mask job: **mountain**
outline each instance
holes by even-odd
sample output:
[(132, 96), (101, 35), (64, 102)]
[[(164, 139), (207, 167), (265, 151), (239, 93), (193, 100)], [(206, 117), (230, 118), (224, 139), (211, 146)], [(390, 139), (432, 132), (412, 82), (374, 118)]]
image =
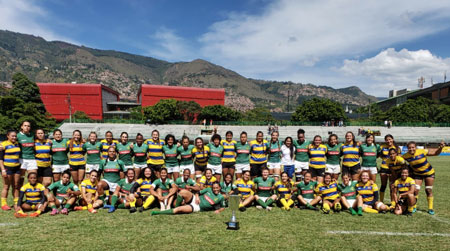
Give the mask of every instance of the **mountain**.
[(356, 106), (361, 106), (376, 101), (375, 97), (365, 94), (356, 86), (340, 89), (335, 89), (325, 86), (317, 86), (310, 84), (298, 84), (290, 82), (282, 82), (258, 80), (246, 78), (233, 71), (200, 59), (189, 62), (180, 62), (172, 63), (148, 57), (108, 50), (99, 50), (58, 41), (47, 41), (39, 37), (7, 31), (0, 30), (0, 82), (10, 82), (12, 75), (16, 72), (23, 72), (32, 80), (38, 82), (80, 82), (102, 83), (119, 91), (122, 99), (135, 99), (140, 84), (149, 83), (166, 85), (222, 88), (226, 89), (226, 105), (241, 110), (246, 110), (256, 107), (266, 107), (274, 111), (285, 111), (287, 107), (288, 92), (293, 107), (305, 100), (314, 97), (330, 98), (343, 104), (350, 104)]

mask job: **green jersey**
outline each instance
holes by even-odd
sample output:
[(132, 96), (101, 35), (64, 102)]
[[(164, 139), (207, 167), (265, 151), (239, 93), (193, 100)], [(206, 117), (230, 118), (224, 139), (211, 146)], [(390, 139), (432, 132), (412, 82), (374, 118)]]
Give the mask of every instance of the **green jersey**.
[(123, 161), (124, 165), (127, 166), (132, 166), (133, 164), (132, 160), (133, 152), (130, 146), (133, 143), (128, 142), (125, 144), (124, 145), (121, 141), (120, 143), (116, 145), (116, 149), (119, 154), (119, 160)]
[(224, 208), (226, 206), (225, 201), (225, 199), (222, 194), (214, 194), (211, 188), (206, 188), (200, 191), (200, 202), (199, 206), (201, 211), (208, 211), (215, 210), (220, 208)]
[(34, 142), (34, 137), (31, 133), (25, 134), (21, 132), (20, 131), (17, 135), (17, 139), (19, 144), (20, 144), (21, 150), (21, 158), (24, 159), (35, 159)]
[(222, 181), (223, 182), (220, 182), (221, 189), (221, 193), (229, 194), (232, 190), (236, 189), (236, 187), (233, 183), (232, 181), (230, 184), (226, 184), (226, 183)]
[(268, 162), (273, 163), (280, 163), (281, 161), (281, 145), (279, 141), (275, 142), (270, 142), (268, 152), (269, 150), (269, 157)]
[(121, 160), (114, 160), (104, 159), (100, 161), (99, 172), (103, 172), (103, 178), (109, 182), (114, 183), (118, 183), (120, 180), (120, 172), (124, 172), (125, 171), (124, 164)]
[(301, 181), (301, 182), (297, 184), (297, 190), (298, 188), (297, 194), (302, 196), (303, 198), (308, 199), (314, 199), (314, 191), (315, 187), (317, 184), (317, 182), (313, 181), (311, 181), (307, 184), (304, 183), (304, 181)]
[(55, 140), (52, 141), (52, 149), (51, 147), (52, 153), (52, 160), (54, 165), (66, 165), (68, 164), (68, 160), (67, 149), (68, 151), (67, 142), (69, 140), (65, 139), (63, 139), (59, 141)]
[(358, 181), (351, 181), (351, 183), (347, 186), (343, 185), (345, 184), (340, 184), (338, 185), (338, 189), (341, 193), (341, 196), (343, 196), (347, 199), (351, 199), (355, 200), (356, 198), (356, 183), (357, 185)]
[(121, 179), (118, 183), (119, 188), (120, 186), (120, 193), (125, 194), (130, 194), (131, 189), (135, 183), (135, 181), (129, 183), (127, 178), (123, 178), (125, 179)]
[(148, 145), (143, 143), (141, 146), (140, 146), (136, 144), (133, 145), (134, 161), (135, 164), (144, 165), (142, 164), (147, 164), (147, 159)]
[(295, 140), (294, 143), (295, 149), (296, 147), (295, 159), (296, 161), (301, 162), (309, 162), (308, 146), (312, 143), (311, 142), (306, 140), (303, 143), (298, 140)]
[(168, 178), (164, 181), (160, 178), (156, 180), (152, 183), (152, 185), (155, 190), (159, 189), (158, 188), (162, 190), (163, 197), (164, 196), (165, 196), (169, 193), (169, 189), (175, 184), (172, 180)]
[(378, 153), (380, 152), (380, 148), (379, 145), (374, 144), (370, 145), (370, 146), (366, 144), (362, 144), (360, 148), (360, 150), (362, 158), (362, 162), (361, 166), (366, 167), (377, 167), (377, 163), (376, 162)]
[(87, 142), (81, 147), (84, 149), (82, 150), (86, 152), (87, 159), (86, 163), (89, 164), (100, 164), (101, 158), (101, 152), (102, 144), (99, 142), (95, 142), (93, 145), (91, 142)]
[(236, 164), (249, 164), (250, 148), (250, 146), (246, 141), (245, 144), (243, 144), (241, 142), (237, 142), (236, 147), (236, 151), (237, 155), (236, 160)]
[(276, 182), (274, 178), (269, 177), (265, 180), (264, 181), (263, 177), (258, 177), (254, 179), (254, 182), (256, 186), (256, 194), (261, 197), (270, 197), (272, 194), (272, 188), (275, 183)]
[(68, 184), (64, 184), (63, 185), (62, 180), (55, 182), (48, 186), (48, 190), (52, 192), (53, 192), (57, 199), (62, 200), (68, 198), (68, 194), (67, 193), (69, 189), (74, 192), (79, 191), (79, 190), (78, 186), (71, 182), (66, 183)]
[(342, 144), (340, 143), (333, 146), (326, 144), (328, 150), (326, 154), (327, 161), (326, 162), (327, 164), (334, 165), (338, 165), (340, 164), (341, 152), (341, 148)]
[(180, 166), (192, 165), (193, 164), (193, 160), (192, 151), (194, 148), (194, 146), (192, 145), (188, 145), (188, 146), (185, 150), (184, 146), (180, 146), (177, 148), (177, 152), (180, 156)]
[(222, 159), (223, 151), (224, 149), (222, 145), (215, 146), (214, 144), (208, 144), (208, 145), (210, 149), (210, 153), (208, 161), (208, 164), (215, 165), (219, 165), (222, 163)]
[(168, 167), (174, 167), (178, 166), (177, 151), (177, 147), (176, 145), (172, 145), (172, 147), (170, 147), (167, 145), (163, 145), (163, 151), (165, 158), (165, 166)]
[(186, 180), (185, 181), (183, 177), (178, 177), (175, 182), (175, 183), (178, 187), (179, 190), (184, 189), (186, 189), (186, 185), (191, 186), (195, 186), (196, 184), (196, 182), (190, 178), (189, 178)]

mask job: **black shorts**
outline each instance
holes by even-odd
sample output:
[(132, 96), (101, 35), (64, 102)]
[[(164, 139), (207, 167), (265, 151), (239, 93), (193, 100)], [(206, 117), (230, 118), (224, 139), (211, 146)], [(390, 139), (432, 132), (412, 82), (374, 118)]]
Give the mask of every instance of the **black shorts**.
[(206, 169), (206, 165), (202, 166), (201, 166), (196, 163), (194, 163), (194, 169), (195, 171), (199, 171), (204, 172)]
[(154, 172), (160, 172), (162, 167), (163, 167), (163, 165), (159, 165), (149, 164), (147, 166)]
[(50, 167), (38, 167), (38, 177), (53, 177), (53, 175), (52, 168)]
[(260, 177), (262, 174), (262, 170), (263, 168), (267, 168), (267, 163), (263, 163), (259, 164), (250, 164), (250, 173), (252, 177)]
[(16, 167), (13, 167), (5, 166), (7, 175), (9, 175), (20, 174), (21, 172), (20, 165)]
[(85, 165), (70, 165), (70, 169), (68, 170), (72, 171), (85, 170)]
[(433, 178), (433, 179), (435, 178), (435, 174), (429, 175), (422, 175), (414, 174), (413, 172), (412, 177), (414, 179), (419, 180), (423, 180), (427, 178)]
[(235, 164), (237, 163), (233, 162), (223, 162), (222, 164), (222, 168), (230, 168), (235, 169)]
[(390, 169), (382, 168), (381, 167), (379, 173), (382, 174), (386, 174), (390, 175), (391, 173)]
[(353, 175), (358, 174), (361, 168), (361, 166), (358, 162), (358, 164), (350, 167), (344, 166), (342, 166), (342, 173), (350, 173), (348, 174)]
[(315, 169), (317, 168), (310, 168), (309, 170), (311, 174), (311, 177), (315, 177), (320, 176), (318, 177), (323, 177), (325, 173), (325, 168)]

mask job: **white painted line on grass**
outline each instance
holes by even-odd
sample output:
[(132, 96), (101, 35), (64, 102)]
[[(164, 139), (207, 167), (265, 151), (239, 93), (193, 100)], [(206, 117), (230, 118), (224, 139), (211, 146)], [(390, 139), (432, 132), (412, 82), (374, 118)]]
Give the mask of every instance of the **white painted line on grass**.
[(438, 221), (441, 222), (445, 223), (450, 224), (450, 220), (449, 220), (442, 218), (439, 217), (435, 215), (430, 215), (430, 214), (419, 211), (417, 211), (418, 213), (429, 216), (430, 217), (433, 219)]
[(403, 232), (386, 232), (366, 231), (327, 231), (328, 234), (347, 234), (351, 235), (355, 234), (374, 235), (379, 235), (398, 236), (435, 236), (446, 237), (450, 237), (450, 233), (423, 233)]
[(18, 223), (0, 223), (0, 226), (14, 226), (18, 225)]

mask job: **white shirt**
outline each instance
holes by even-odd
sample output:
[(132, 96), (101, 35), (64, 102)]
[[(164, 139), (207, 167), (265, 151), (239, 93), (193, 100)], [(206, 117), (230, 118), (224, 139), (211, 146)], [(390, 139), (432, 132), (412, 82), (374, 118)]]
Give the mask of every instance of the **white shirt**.
[[(281, 164), (285, 166), (289, 166), (294, 165), (294, 162), (292, 158), (291, 157), (291, 152), (289, 148), (285, 145), (283, 144), (281, 147), (282, 156), (281, 163)], [(293, 150), (295, 153), (296, 149), (295, 146), (293, 146)], [(294, 156), (295, 158), (295, 155)]]

